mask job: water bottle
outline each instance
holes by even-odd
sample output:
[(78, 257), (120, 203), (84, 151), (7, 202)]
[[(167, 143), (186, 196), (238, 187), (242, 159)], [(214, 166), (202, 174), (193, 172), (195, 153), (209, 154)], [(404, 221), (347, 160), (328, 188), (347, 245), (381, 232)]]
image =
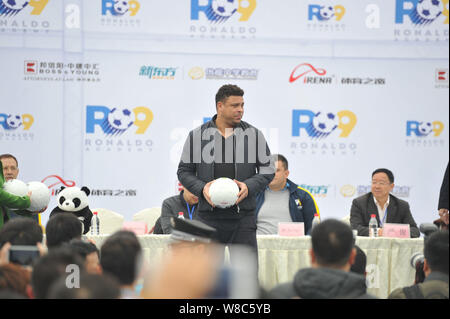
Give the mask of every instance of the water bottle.
[(314, 229), (314, 227), (320, 223), (320, 218), (317, 212), (314, 216), (312, 223), (312, 229)]
[(378, 237), (378, 223), (375, 214), (371, 214), (371, 217), (369, 223), (369, 237)]
[(91, 220), (91, 235), (100, 235), (100, 222), (98, 216), (98, 212), (93, 212), (93, 216)]
[(181, 210), (178, 214), (178, 218), (183, 219), (185, 219), (184, 214)]

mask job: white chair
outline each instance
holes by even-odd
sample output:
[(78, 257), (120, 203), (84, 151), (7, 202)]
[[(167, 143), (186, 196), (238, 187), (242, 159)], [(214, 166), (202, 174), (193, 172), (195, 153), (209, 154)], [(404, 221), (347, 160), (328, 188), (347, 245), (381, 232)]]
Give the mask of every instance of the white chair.
[(91, 209), (92, 212), (97, 212), (100, 222), (100, 234), (112, 234), (117, 231), (121, 229), (124, 221), (124, 217), (120, 214), (110, 210), (103, 208), (98, 208), (94, 209)]
[(349, 225), (350, 225), (350, 214), (347, 215), (341, 219), (341, 221)]
[(148, 208), (144, 209), (133, 215), (132, 220), (135, 221), (143, 221), (147, 223), (147, 227), (148, 231), (152, 230), (158, 218), (160, 217), (161, 213), (161, 207), (151, 207), (153, 208)]

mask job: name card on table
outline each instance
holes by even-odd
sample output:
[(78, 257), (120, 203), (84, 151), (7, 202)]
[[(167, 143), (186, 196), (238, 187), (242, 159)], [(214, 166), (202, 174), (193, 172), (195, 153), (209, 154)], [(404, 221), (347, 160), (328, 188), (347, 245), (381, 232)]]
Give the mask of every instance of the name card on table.
[(296, 222), (282, 222), (278, 223), (278, 235), (280, 236), (295, 237), (304, 236), (304, 223)]
[(386, 223), (385, 223), (383, 227), (383, 231), (382, 235), (383, 237), (396, 238), (410, 238), (410, 226), (411, 225), (407, 224)]
[(137, 235), (142, 235), (147, 234), (147, 225), (145, 222), (139, 221), (125, 221), (123, 224), (122, 228), (123, 230), (127, 230), (133, 232)]

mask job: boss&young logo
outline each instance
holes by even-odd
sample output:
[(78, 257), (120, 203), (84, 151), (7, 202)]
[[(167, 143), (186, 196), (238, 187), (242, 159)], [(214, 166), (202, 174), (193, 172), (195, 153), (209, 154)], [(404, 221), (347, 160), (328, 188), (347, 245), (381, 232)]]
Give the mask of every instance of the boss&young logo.
[[(48, 32), (51, 24), (49, 20), (44, 20), (39, 17), (46, 7), (49, 1), (50, 0), (0, 0), (0, 32), (25, 32), (29, 31), (38, 32), (43, 31)], [(31, 15), (32, 19), (29, 19)]]
[(138, 13), (141, 9), (141, 5), (139, 1), (135, 0), (101, 0), (101, 16), (102, 14), (101, 22), (103, 26), (112, 26), (124, 28), (127, 27), (138, 27), (141, 25), (141, 21), (137, 17)]
[(30, 130), (34, 123), (34, 119), (33, 115), (29, 114), (18, 114), (0, 113), (0, 140), (10, 141), (31, 140), (34, 138), (34, 133)]
[(357, 118), (356, 114), (348, 110), (344, 110), (336, 112), (322, 111), (315, 111), (304, 109), (294, 109), (292, 113), (292, 133), (291, 150), (294, 155), (298, 152), (302, 154), (340, 155), (355, 154), (356, 152), (357, 144), (351, 141), (346, 140), (351, 134), (357, 123)]
[(448, 27), (443, 27), (449, 24), (449, 0), (396, 0), (395, 22), (396, 26), (394, 33), (397, 40), (413, 40), (411, 39), (422, 41), (426, 40), (443, 41), (448, 41)]
[(189, 33), (193, 36), (224, 37), (229, 37), (233, 38), (238, 37), (245, 38), (250, 36), (254, 37), (256, 33), (256, 28), (248, 25), (248, 22), (252, 16), (257, 6), (257, 0), (191, 0), (191, 8), (190, 17), (191, 23)]
[[(153, 112), (148, 108), (144, 106), (139, 106), (134, 108), (128, 107), (115, 107), (111, 108), (104, 106), (92, 105), (88, 105), (86, 109), (86, 136), (85, 145), (87, 151), (139, 151), (151, 151), (153, 141), (145, 136), (154, 118)], [(123, 136), (127, 138), (120, 138)]]

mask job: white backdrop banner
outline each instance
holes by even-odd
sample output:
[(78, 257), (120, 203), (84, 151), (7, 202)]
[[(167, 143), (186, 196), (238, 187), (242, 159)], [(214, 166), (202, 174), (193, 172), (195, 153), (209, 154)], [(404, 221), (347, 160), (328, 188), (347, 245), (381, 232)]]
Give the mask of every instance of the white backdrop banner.
[[(245, 90), (245, 120), (263, 131), (272, 151), (285, 155), (289, 161), (291, 179), (309, 190), (317, 200), (322, 217), (342, 218), (349, 214), (352, 199), (369, 191), (372, 170), (382, 167), (391, 169), (395, 177), (395, 195), (408, 201), (417, 223), (429, 222), (437, 218), (437, 205), (439, 190), (448, 160), (449, 142), (448, 1), (397, 0), (393, 1), (294, 1), (234, 0), (222, 8), (218, 0), (120, 1), (105, 0), (85, 1), (16, 1), (16, 6), (0, 0), (0, 92), (3, 102), (0, 108), (0, 152), (17, 155), (20, 165), (20, 178), (25, 181), (42, 180), (55, 192), (61, 186), (87, 186), (91, 189), (90, 208), (109, 208), (131, 220), (133, 214), (144, 208), (159, 206), (165, 198), (174, 195), (179, 189), (176, 173), (182, 147), (188, 132), (215, 114), (214, 98), (219, 86), (229, 83), (237, 84)], [(49, 213), (42, 213), (44, 224)], [(48, 212), (56, 205), (53, 199)]]

